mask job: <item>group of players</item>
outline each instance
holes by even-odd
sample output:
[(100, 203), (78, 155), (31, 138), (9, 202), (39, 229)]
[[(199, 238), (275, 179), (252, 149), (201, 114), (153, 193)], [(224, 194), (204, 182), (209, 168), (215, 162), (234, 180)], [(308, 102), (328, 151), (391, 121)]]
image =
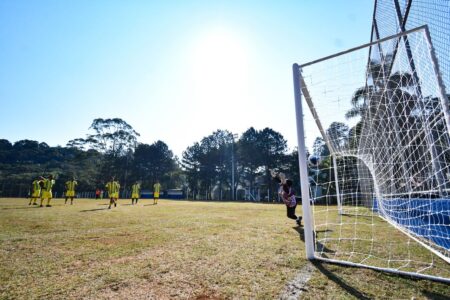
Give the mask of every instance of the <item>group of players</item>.
[[(46, 207), (51, 207), (50, 203), (52, 199), (52, 189), (55, 183), (53, 176), (52, 174), (47, 177), (41, 176), (35, 179), (32, 183), (31, 188), (29, 205), (38, 205), (36, 200), (40, 199), (40, 207), (44, 207), (44, 200), (47, 200)], [(120, 185), (114, 176), (105, 185), (107, 191), (110, 200), (108, 208), (110, 210), (112, 206), (116, 207), (119, 196)], [(73, 205), (73, 201), (76, 195), (76, 187), (79, 183), (73, 178), (65, 183), (65, 205), (70, 198), (70, 204)], [(141, 187), (139, 181), (136, 181), (131, 187), (131, 195), (132, 205), (137, 204), (140, 197)], [(158, 202), (161, 186), (158, 180), (153, 186), (153, 197), (155, 206)]]
[[(297, 200), (292, 185), (292, 180), (287, 179), (285, 175), (281, 172), (278, 174), (271, 170), (272, 175), (273, 177), (279, 185), (279, 194), (281, 197), (287, 208), (287, 217), (296, 220), (297, 225), (301, 226), (302, 217), (295, 214), (297, 204)], [(40, 207), (43, 207), (44, 200), (46, 199), (47, 201), (46, 207), (51, 207), (50, 203), (52, 199), (52, 188), (55, 183), (54, 176), (50, 175), (46, 178), (41, 176), (32, 182), (29, 205), (37, 205), (37, 201), (40, 197)], [(105, 185), (110, 200), (108, 208), (110, 210), (112, 206), (116, 207), (119, 196), (120, 185), (113, 175), (108, 183)], [(72, 206), (76, 193), (76, 187), (79, 183), (73, 178), (65, 183), (65, 203), (66, 205), (69, 198)], [(131, 195), (132, 205), (137, 204), (140, 197), (141, 186), (139, 181), (136, 181), (131, 187)], [(158, 180), (153, 186), (153, 195), (155, 206), (158, 202), (161, 186)]]

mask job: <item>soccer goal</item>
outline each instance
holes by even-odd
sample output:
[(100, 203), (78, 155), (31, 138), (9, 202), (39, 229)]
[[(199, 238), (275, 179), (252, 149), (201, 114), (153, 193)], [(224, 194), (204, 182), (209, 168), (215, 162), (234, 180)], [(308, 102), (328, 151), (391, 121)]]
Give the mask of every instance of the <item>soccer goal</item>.
[[(298, 142), (307, 258), (363, 267), (446, 282), (450, 282), (450, 124), (448, 99), (433, 49), (428, 27), (422, 26), (307, 63), (293, 66)], [(313, 166), (307, 158), (306, 145), (317, 137), (313, 152), (316, 157)], [(305, 103), (309, 109), (309, 113), (302, 111)]]

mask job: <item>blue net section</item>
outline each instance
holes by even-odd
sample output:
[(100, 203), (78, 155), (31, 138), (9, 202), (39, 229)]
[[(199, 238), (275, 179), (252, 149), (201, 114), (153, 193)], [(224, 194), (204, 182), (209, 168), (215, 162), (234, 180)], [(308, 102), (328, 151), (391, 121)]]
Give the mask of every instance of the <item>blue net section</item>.
[(417, 237), (422, 241), (426, 243), (433, 243), (446, 250), (450, 250), (450, 199), (441, 199), (437, 198), (433, 199), (413, 198), (398, 198), (396, 199), (386, 199), (374, 201), (374, 210), (378, 211), (380, 215), (405, 229), (411, 234)]

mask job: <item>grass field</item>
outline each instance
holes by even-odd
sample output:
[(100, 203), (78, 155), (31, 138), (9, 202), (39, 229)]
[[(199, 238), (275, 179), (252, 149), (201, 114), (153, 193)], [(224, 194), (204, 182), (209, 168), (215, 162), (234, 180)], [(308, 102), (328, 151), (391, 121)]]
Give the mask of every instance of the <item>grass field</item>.
[[(160, 200), (159, 205), (152, 205), (150, 200), (141, 200), (137, 206), (131, 206), (129, 200), (120, 200), (117, 208), (107, 211), (106, 200), (101, 201), (78, 199), (73, 206), (65, 205), (61, 199), (54, 200), (51, 208), (29, 207), (26, 199), (0, 199), (0, 299), (7, 299), (184, 299), (277, 299), (285, 287), (308, 262), (304, 259), (305, 255), (301, 232), (285, 215), (285, 207), (280, 205), (245, 203), (176, 201)], [(355, 299), (359, 298), (438, 299), (450, 294), (450, 287), (445, 284), (396, 276), (370, 270), (315, 263), (311, 279), (303, 289), (302, 299)]]

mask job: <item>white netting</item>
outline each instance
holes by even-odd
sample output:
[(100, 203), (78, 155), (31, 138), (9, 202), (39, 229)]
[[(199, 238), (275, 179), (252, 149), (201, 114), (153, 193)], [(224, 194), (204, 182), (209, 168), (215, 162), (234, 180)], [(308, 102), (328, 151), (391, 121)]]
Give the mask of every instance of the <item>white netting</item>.
[(450, 198), (450, 139), (446, 121), (448, 108), (448, 102), (443, 85), (436, 73), (437, 67), (433, 62), (431, 49), (424, 28), (407, 34), (310, 64), (302, 65), (302, 91), (313, 114), (304, 116), (308, 141), (321, 133), (307, 126), (316, 123), (323, 128), (322, 137), (317, 139), (313, 149), (314, 155), (322, 156), (319, 165), (310, 167), (310, 188), (313, 201), (314, 228), (316, 235), (316, 256), (406, 272), (410, 272), (450, 279)]

